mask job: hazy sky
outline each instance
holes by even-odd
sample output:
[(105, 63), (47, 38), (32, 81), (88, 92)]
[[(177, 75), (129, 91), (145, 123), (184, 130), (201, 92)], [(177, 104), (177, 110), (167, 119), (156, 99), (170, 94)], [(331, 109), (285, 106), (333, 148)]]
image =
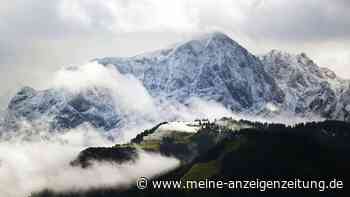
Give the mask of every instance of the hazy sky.
[(350, 0), (240, 0), (102, 0), (59, 0), (53, 1), (31, 0), (2, 0), (0, 8), (0, 77), (2, 81), (0, 88), (0, 107), (21, 86), (28, 85), (41, 88), (50, 77), (50, 73), (65, 65), (78, 64), (84, 63), (96, 57), (113, 56), (127, 56), (164, 47), (171, 44), (204, 32), (219, 31), (226, 33), (253, 53), (258, 54), (266, 53), (271, 49), (278, 49), (296, 53), (305, 52), (321, 66), (327, 66), (334, 70), (339, 75), (345, 78), (350, 78)]

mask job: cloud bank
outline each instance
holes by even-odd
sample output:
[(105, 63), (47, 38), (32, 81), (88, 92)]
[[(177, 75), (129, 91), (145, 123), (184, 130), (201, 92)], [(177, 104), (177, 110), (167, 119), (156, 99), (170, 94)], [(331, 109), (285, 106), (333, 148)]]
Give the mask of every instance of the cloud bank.
[(29, 135), (26, 133), (19, 133), (24, 136), (22, 138), (17, 135), (9, 140), (3, 141), (1, 138), (0, 145), (0, 189), (3, 196), (12, 197), (21, 197), (30, 195), (31, 193), (40, 191), (47, 188), (57, 192), (68, 191), (77, 191), (86, 190), (94, 188), (107, 187), (126, 186), (134, 183), (139, 176), (151, 177), (172, 169), (179, 165), (179, 161), (175, 159), (162, 156), (158, 154), (151, 154), (140, 151), (135, 162), (118, 164), (99, 162), (94, 162), (91, 168), (84, 169), (71, 166), (69, 163), (75, 159), (80, 151), (88, 147), (95, 146), (110, 146), (114, 143), (107, 140), (96, 130), (84, 128), (79, 128), (60, 134), (49, 134), (48, 131), (42, 130), (47, 135), (38, 139), (38, 135)]
[(47, 84), (49, 84), (47, 88), (63, 88), (75, 94), (92, 87), (102, 88), (106, 88), (114, 98), (116, 105), (121, 112), (126, 114), (135, 113), (147, 115), (154, 113), (152, 110), (155, 108), (152, 98), (148, 93), (141, 82), (132, 75), (122, 75), (114, 66), (104, 66), (94, 62), (89, 63), (79, 66), (62, 68), (58, 72), (54, 73), (53, 79)]

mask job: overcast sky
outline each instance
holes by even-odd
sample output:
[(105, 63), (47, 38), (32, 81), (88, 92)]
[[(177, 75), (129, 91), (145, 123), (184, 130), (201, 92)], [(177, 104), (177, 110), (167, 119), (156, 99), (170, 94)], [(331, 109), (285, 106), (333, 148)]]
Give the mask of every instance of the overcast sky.
[(305, 52), (321, 66), (325, 66), (334, 70), (339, 76), (350, 79), (350, 0), (250, 0), (102, 0), (57, 0), (53, 1), (31, 0), (2, 0), (0, 8), (0, 77), (2, 81), (0, 88), (0, 107), (21, 86), (29, 85), (38, 88), (43, 87), (52, 72), (63, 66), (84, 63), (96, 57), (113, 56), (128, 56), (143, 52), (161, 48), (201, 33), (213, 31), (221, 31), (227, 34), (255, 54), (265, 53), (272, 49), (278, 49), (295, 53)]

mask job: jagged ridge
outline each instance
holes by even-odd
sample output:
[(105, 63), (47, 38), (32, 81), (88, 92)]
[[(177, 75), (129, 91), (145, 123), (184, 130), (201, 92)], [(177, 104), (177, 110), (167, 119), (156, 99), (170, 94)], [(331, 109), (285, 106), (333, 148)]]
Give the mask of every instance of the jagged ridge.
[[(153, 97), (166, 100), (173, 100), (185, 103), (192, 97), (199, 97), (206, 100), (213, 100), (222, 104), (234, 112), (263, 116), (276, 116), (285, 112), (299, 116), (318, 116), (329, 119), (350, 120), (350, 95), (349, 82), (341, 79), (328, 69), (318, 67), (313, 61), (304, 54), (294, 55), (274, 50), (267, 54), (258, 58), (252, 54), (236, 42), (224, 34), (216, 32), (177, 45), (170, 48), (127, 58), (117, 58), (109, 57), (93, 60), (105, 65), (113, 65), (123, 74), (131, 74), (138, 78)], [(22, 89), (10, 102), (4, 120), (0, 125), (8, 125), (19, 119), (34, 120), (50, 117), (50, 123), (53, 128), (70, 128), (75, 127), (85, 122), (90, 122), (93, 126), (107, 130), (120, 126), (124, 119), (123, 114), (118, 110), (118, 106), (114, 103), (107, 90), (95, 87), (78, 94), (73, 94), (60, 89), (54, 89), (39, 91), (29, 88)]]

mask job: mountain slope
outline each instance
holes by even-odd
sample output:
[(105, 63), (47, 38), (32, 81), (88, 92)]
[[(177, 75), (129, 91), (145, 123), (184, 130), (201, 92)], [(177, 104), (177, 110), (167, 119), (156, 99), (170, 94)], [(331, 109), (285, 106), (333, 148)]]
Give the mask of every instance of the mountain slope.
[(324, 118), (333, 119), (347, 120), (346, 115), (340, 113), (347, 107), (343, 100), (346, 94), (346, 91), (349, 87), (349, 81), (344, 80), (336, 76), (334, 72), (326, 68), (321, 68), (303, 53), (295, 55), (275, 50), (273, 50), (265, 55), (260, 57), (260, 59), (263, 63), (267, 72), (275, 79), (286, 96), (282, 106), (283, 110), (287, 110), (295, 113), (301, 115), (311, 114), (318, 115)]
[(263, 66), (259, 60), (245, 49), (226, 35), (216, 32), (178, 45), (173, 48), (158, 51), (129, 58), (107, 58), (97, 59), (98, 62), (105, 65), (111, 64), (117, 67), (120, 72), (132, 74), (142, 81), (144, 85), (151, 95), (184, 102), (191, 97), (198, 97), (210, 100), (218, 101), (234, 111), (239, 112), (260, 108), (264, 103), (271, 102), (280, 103), (283, 99), (284, 95), (275, 82), (264, 70)]
[(74, 128), (85, 122), (88, 122), (97, 128), (109, 130), (117, 126), (118, 123), (121, 119), (113, 100), (107, 90), (101, 89), (91, 88), (85, 91), (75, 94), (63, 89), (50, 89), (41, 91), (37, 91), (29, 87), (23, 87), (12, 99), (5, 114), (3, 125), (7, 127), (10, 130), (14, 130), (18, 127), (22, 120), (29, 122), (39, 122), (41, 121), (48, 124), (49, 130), (59, 129)]

